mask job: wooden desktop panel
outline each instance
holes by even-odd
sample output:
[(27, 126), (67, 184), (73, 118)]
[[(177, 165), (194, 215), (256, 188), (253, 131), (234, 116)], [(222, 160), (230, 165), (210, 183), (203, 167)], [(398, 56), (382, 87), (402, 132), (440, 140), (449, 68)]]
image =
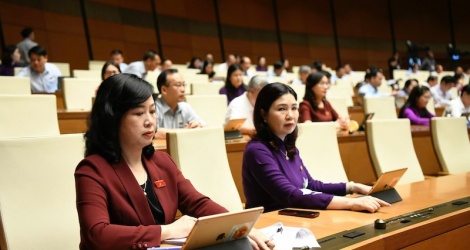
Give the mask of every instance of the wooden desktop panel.
[[(356, 229), (361, 227), (372, 228), (375, 220), (380, 219), (385, 220), (413, 212), (433, 207), (436, 212), (440, 204), (470, 196), (470, 173), (453, 175), (430, 179), (420, 182), (396, 186), (396, 189), (404, 200), (396, 203), (389, 207), (382, 207), (377, 213), (367, 213), (342, 210), (330, 210), (320, 211), (320, 216), (314, 219), (310, 219), (279, 215), (275, 212), (266, 213), (261, 216), (256, 225), (257, 228), (262, 228), (281, 221), (285, 226), (302, 227), (309, 228), (320, 242), (342, 232)], [(430, 219), (404, 227), (399, 225), (393, 230), (394, 225), (388, 225), (388, 229), (383, 230), (377, 230), (374, 237), (361, 241), (345, 249), (398, 249), (406, 247), (410, 249), (431, 249), (424, 246), (430, 246), (434, 249), (466, 249), (458, 246), (468, 246), (470, 240), (468, 236), (470, 232), (470, 209), (467, 204), (466, 207), (454, 212), (450, 212), (440, 216), (432, 215)]]

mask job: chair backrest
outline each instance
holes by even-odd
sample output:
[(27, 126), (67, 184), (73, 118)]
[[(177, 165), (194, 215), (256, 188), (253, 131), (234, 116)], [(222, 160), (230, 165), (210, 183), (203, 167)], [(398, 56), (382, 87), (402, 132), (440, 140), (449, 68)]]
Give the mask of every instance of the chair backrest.
[(225, 117), (227, 110), (227, 99), (226, 95), (216, 94), (218, 95), (186, 95), (186, 101), (192, 108), (200, 118), (204, 120), (208, 126), (222, 126), (225, 122)]
[(343, 87), (339, 87), (335, 85), (334, 85), (330, 87), (327, 94), (327, 99), (330, 99), (331, 97), (340, 98), (345, 98), (347, 106), (350, 107), (354, 106), (353, 100), (349, 92), (350, 91)]
[(59, 62), (49, 62), (55, 65), (60, 71), (64, 77), (69, 77), (70, 75), (70, 65), (69, 63)]
[[(312, 177), (319, 180), (327, 182), (347, 182), (348, 180), (346, 173), (343, 166), (339, 150), (335, 124), (334, 122), (316, 122), (314, 123), (302, 123), (298, 124), (299, 132), (299, 137), (297, 138), (296, 145), (299, 150), (302, 160)], [(321, 138), (321, 144), (319, 139), (319, 138)]]
[(101, 71), (101, 70), (103, 66), (106, 62), (107, 61), (99, 60), (90, 60), (88, 63), (88, 69), (91, 70), (97, 70)]
[(92, 78), (96, 79), (101, 80), (101, 70), (82, 70), (74, 69), (73, 72), (73, 76), (77, 78)]
[(297, 101), (298, 103), (302, 102), (305, 94), (305, 85), (301, 84), (303, 85), (288, 85), (296, 92), (297, 96)]
[(152, 85), (154, 89), (154, 93), (159, 93), (157, 86), (157, 80), (160, 73), (158, 72), (159, 73), (152, 71), (148, 71), (144, 78), (146, 81)]
[(3, 95), (7, 94), (8, 95), (12, 94), (15, 95), (30, 95), (31, 91), (30, 78), (26, 77), (18, 77), (4, 76), (0, 76), (0, 94)]
[(64, 98), (65, 108), (71, 110), (91, 110), (92, 104), (92, 99), (96, 94), (96, 92), (100, 84), (99, 80), (92, 78), (63, 78), (63, 94)]
[(433, 145), (441, 166), (443, 170), (451, 174), (470, 172), (469, 155), (470, 157), (470, 144), (467, 129), (467, 121), (465, 117), (435, 117), (431, 119), (431, 129)]
[(60, 133), (57, 114), (56, 99), (55, 95), (41, 95), (0, 95), (0, 138), (28, 137), (35, 136), (42, 136), (59, 135)]
[(431, 113), (435, 115), (436, 115), (435, 106), (434, 108), (435, 104), (434, 99), (432, 98), (430, 98), (426, 106), (426, 109)]
[(409, 183), (424, 180), (424, 176), (414, 148), (411, 133), (411, 128), (409, 119), (389, 119), (375, 120), (375, 115), (373, 120), (367, 120), (366, 133), (368, 146), (370, 156), (376, 171), (377, 176), (380, 176), (382, 173), (402, 168), (409, 168), (399, 182), (401, 184)]
[(219, 94), (219, 90), (225, 85), (221, 82), (219, 83), (196, 83), (191, 85), (192, 91), (192, 95), (217, 95)]
[(390, 119), (397, 118), (396, 108), (395, 104), (395, 100), (394, 97), (365, 97), (364, 100), (364, 110), (365, 114), (370, 113), (374, 113), (374, 120), (383, 119)]
[(195, 84), (206, 84), (210, 83), (209, 80), (208, 76), (204, 74), (196, 74), (186, 73), (184, 76), (185, 81), (186, 83)]
[(0, 248), (5, 250), (12, 249), (77, 249), (80, 241), (79, 226), (76, 207), (75, 196), (74, 170), (79, 161), (83, 159), (84, 145), (82, 134), (70, 134), (53, 136), (28, 138), (0, 139)]
[(333, 108), (340, 116), (345, 117), (349, 116), (348, 109), (347, 101), (348, 97), (330, 97), (327, 99), (330, 104), (331, 104)]
[[(173, 131), (167, 134), (167, 150), (185, 177), (189, 179), (197, 190), (231, 211), (242, 210), (242, 203), (234, 181), (228, 161), (226, 152), (224, 135), (222, 127), (211, 127), (212, 128), (189, 129), (184, 129)], [(204, 140), (204, 146), (196, 144)]]

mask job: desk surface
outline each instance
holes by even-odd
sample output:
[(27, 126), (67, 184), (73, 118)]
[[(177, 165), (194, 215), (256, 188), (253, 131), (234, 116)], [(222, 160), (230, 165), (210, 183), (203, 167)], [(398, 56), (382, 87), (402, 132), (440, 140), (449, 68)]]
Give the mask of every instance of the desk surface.
[[(388, 219), (408, 213), (431, 207), (454, 200), (470, 196), (470, 173), (465, 174), (453, 175), (431, 178), (424, 181), (398, 186), (395, 188), (404, 200), (394, 204), (390, 207), (382, 207), (376, 214), (339, 210), (333, 210), (321, 211), (319, 217), (314, 219), (308, 219), (296, 217), (279, 215), (275, 212), (266, 213), (261, 216), (256, 225), (257, 228), (262, 228), (281, 221), (285, 226), (302, 227), (309, 228), (318, 239), (324, 238), (335, 234), (368, 225), (371, 227), (376, 219)], [(430, 223), (449, 218), (454, 215), (459, 214), (464, 214), (466, 219), (463, 223), (467, 225), (470, 224), (470, 209), (467, 205), (467, 207), (457, 212), (431, 219), (425, 223)], [(410, 233), (420, 226), (418, 224), (387, 233), (393, 235), (406, 232)], [(380, 239), (387, 238), (386, 233), (380, 237)], [(369, 243), (374, 241), (374, 239), (366, 241)], [(451, 227), (454, 225), (445, 225)]]

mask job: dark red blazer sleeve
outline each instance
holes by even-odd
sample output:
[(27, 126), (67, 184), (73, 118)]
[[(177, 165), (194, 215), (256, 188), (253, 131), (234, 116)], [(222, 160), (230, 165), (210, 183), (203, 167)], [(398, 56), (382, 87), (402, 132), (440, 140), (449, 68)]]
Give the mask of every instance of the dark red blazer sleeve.
[(312, 121), (312, 118), (311, 113), (313, 109), (312, 108), (308, 101), (304, 100), (299, 105), (299, 123), (302, 123), (306, 121)]
[[(159, 246), (161, 241), (161, 225), (156, 225), (145, 195), (126, 163), (110, 164), (104, 159), (97, 155), (92, 155), (81, 161), (77, 167), (75, 173), (77, 208), (79, 219), (81, 240), (80, 249), (143, 249), (154, 246)], [(165, 152), (156, 151), (150, 160), (143, 159), (152, 182), (165, 183), (164, 186), (153, 185), (156, 194), (162, 206), (165, 216), (165, 224), (172, 223), (175, 219), (176, 212), (178, 208), (185, 214), (191, 215), (196, 217), (226, 212), (227, 210), (196, 191), (189, 181), (183, 176), (169, 156)]]
[(332, 120), (335, 121), (337, 120), (339, 116), (337, 112), (334, 109), (331, 104), (327, 101), (324, 102), (325, 108), (327, 110), (329, 110), (332, 115)]

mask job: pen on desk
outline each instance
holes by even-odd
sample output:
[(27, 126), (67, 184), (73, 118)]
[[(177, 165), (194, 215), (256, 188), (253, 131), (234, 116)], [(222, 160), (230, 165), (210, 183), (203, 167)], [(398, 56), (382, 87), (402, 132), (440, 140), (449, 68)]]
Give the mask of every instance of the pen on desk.
[(277, 228), (276, 232), (274, 232), (271, 236), (270, 234), (269, 239), (272, 241), (273, 240), (275, 235), (280, 234), (282, 234), (283, 230), (283, 229), (284, 228), (280, 227), (278, 228)]

